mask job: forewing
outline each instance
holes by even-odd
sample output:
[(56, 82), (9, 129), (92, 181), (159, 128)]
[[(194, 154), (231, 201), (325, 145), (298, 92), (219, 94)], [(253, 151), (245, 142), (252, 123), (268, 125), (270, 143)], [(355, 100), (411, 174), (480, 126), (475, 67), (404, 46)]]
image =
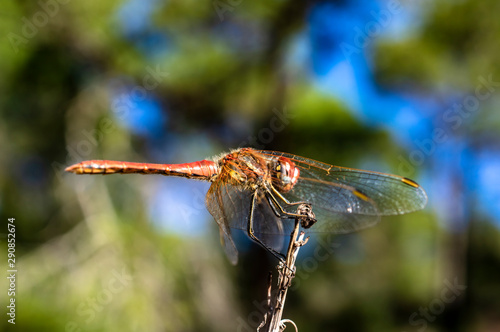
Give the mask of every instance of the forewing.
[(427, 197), (423, 189), (416, 183), (408, 179), (393, 175), (340, 167), (330, 165), (285, 153), (270, 151), (260, 151), (265, 156), (272, 157), (281, 156), (291, 159), (300, 170), (300, 176), (298, 181), (290, 192), (283, 195), (292, 202), (305, 201), (312, 204), (313, 211), (316, 215), (318, 222), (309, 231), (321, 232), (346, 233), (370, 226), (376, 223), (381, 215), (391, 215), (407, 213), (421, 209), (426, 205)]
[[(419, 210), (425, 207), (427, 200), (425, 192), (418, 184), (411, 180), (394, 175), (328, 165), (320, 162), (289, 154), (271, 151), (262, 151), (263, 155), (276, 156), (283, 156), (292, 160), (300, 170), (300, 177), (298, 182), (292, 190), (295, 196), (300, 196), (302, 200), (308, 201), (329, 210), (337, 212), (346, 212), (370, 215), (391, 215), (402, 214)], [(368, 201), (374, 204), (376, 208), (372, 208), (370, 204), (364, 204)]]

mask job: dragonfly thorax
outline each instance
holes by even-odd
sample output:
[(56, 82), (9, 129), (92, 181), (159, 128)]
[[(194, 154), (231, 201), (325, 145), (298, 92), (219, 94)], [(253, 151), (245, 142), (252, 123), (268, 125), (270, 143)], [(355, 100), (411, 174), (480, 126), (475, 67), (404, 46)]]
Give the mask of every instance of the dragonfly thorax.
[(253, 150), (244, 148), (244, 149), (237, 150), (229, 154), (222, 158), (220, 166), (222, 167), (222, 172), (229, 176), (231, 182), (237, 185), (246, 187), (250, 189), (254, 190), (261, 186), (268, 173), (265, 159), (259, 157)]
[(272, 184), (273, 187), (280, 192), (285, 193), (293, 189), (299, 178), (300, 172), (298, 168), (292, 160), (283, 156), (270, 158), (262, 155), (253, 149), (244, 148), (235, 151), (221, 158), (220, 162), (220, 166), (225, 177), (233, 184), (255, 190), (260, 187), (262, 188), (267, 187)]

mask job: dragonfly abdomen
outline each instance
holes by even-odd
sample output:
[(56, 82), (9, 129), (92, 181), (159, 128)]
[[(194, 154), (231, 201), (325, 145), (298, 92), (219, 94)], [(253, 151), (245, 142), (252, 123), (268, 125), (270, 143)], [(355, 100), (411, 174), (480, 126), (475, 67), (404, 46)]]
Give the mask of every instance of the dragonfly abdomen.
[(126, 162), (106, 160), (92, 160), (79, 163), (66, 168), (66, 171), (75, 173), (76, 174), (114, 174), (118, 173), (125, 174), (157, 174), (209, 180), (214, 175), (218, 172), (218, 167), (216, 163), (212, 161), (204, 160), (190, 163), (176, 164), (164, 164), (142, 163)]

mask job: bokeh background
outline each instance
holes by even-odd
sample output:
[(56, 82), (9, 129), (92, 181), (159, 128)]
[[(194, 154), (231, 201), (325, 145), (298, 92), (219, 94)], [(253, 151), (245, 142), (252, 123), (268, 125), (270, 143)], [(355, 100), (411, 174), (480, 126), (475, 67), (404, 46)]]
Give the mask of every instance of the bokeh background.
[[(500, 111), (500, 2), (492, 0), (436, 1), (251, 1), (243, 0), (181, 1), (170, 0), (84, 1), (57, 0), (21, 1), (5, 0), (0, 6), (0, 208), (3, 257), (0, 266), (7, 271), (7, 218), (16, 217), (17, 309), (16, 326), (9, 324), (3, 311), (0, 329), (26, 331), (253, 331), (260, 322), (268, 272), (274, 269), (275, 259), (236, 231), (240, 263), (232, 267), (220, 247), (217, 226), (204, 207), (204, 196), (210, 184), (185, 179), (135, 175), (79, 176), (62, 172), (66, 166), (86, 159), (108, 159), (144, 162), (185, 162), (203, 159), (243, 146), (284, 151), (338, 165), (394, 173), (417, 180), (426, 190), (430, 199), (426, 210), (405, 216), (385, 218), (378, 226), (352, 235), (316, 237), (300, 251), (297, 276), (287, 302), (284, 316), (295, 321), (301, 331), (500, 331)], [(2, 277), (2, 307), (5, 312), (7, 284)]]

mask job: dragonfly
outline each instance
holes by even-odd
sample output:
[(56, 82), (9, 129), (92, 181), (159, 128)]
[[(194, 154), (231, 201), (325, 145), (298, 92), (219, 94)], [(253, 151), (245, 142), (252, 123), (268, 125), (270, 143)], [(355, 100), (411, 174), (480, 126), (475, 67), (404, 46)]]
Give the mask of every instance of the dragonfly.
[(301, 217), (297, 212), (298, 207), (310, 207), (316, 218), (305, 218), (300, 227), (306, 233), (329, 233), (340, 234), (349, 233), (375, 225), (382, 216), (403, 214), (423, 209), (427, 202), (427, 195), (421, 186), (414, 181), (407, 178), (389, 174), (330, 165), (325, 163), (283, 152), (259, 150), (251, 148), (240, 148), (212, 159), (178, 164), (161, 164), (103, 160), (84, 161), (67, 167), (66, 171), (78, 174), (156, 174), (208, 181), (211, 185), (206, 196), (206, 207), (219, 226), (221, 242), (231, 263), (237, 264), (238, 254), (230, 229), (244, 230), (249, 237), (279, 258), (283, 256), (279, 252), (279, 239), (293, 231), (296, 218)]

